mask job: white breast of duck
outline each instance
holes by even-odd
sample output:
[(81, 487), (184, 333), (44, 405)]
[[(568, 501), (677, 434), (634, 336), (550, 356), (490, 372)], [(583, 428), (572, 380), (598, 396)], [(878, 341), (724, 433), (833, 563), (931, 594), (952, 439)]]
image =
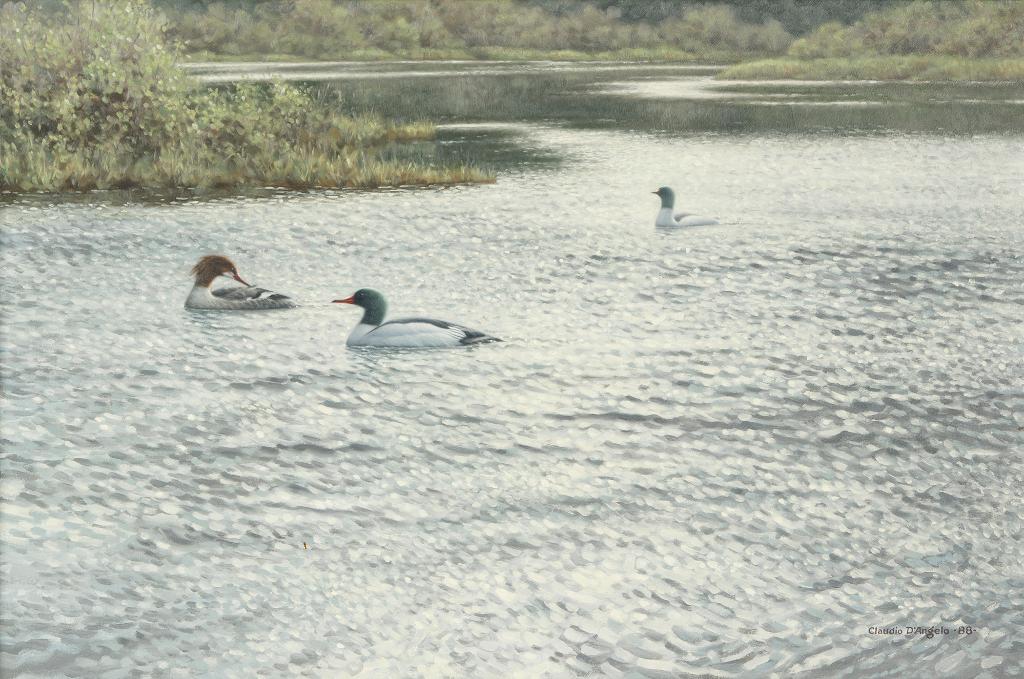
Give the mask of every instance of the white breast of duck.
[(661, 198), (661, 205), (655, 223), (656, 227), (666, 227), (712, 225), (720, 223), (712, 218), (702, 217), (684, 212), (674, 214), (674, 206), (675, 198), (674, 191), (668, 187), (662, 187), (653, 193)]
[(350, 297), (333, 301), (337, 303), (352, 304), (364, 308), (363, 317), (350, 334), (346, 342), (348, 346), (411, 348), (434, 348), (467, 346), (483, 343), (500, 341), (497, 337), (456, 324), (428, 318), (404, 318), (383, 322), (388, 307), (382, 294), (372, 289), (360, 289)]
[[(218, 255), (203, 256), (191, 271), (195, 277), (195, 283), (185, 302), (185, 307), (190, 309), (211, 310), (261, 310), (291, 308), (297, 306), (290, 298), (282, 294), (250, 285), (241, 278), (231, 259)], [(220, 277), (230, 278), (240, 283), (245, 287), (232, 287), (211, 289), (212, 283)]]

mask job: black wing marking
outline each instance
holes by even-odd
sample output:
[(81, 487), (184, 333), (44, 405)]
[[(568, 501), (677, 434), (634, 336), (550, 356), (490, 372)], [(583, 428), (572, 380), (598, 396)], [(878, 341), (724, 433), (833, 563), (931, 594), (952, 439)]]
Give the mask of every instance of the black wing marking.
[(500, 338), (494, 337), (482, 332), (460, 325), (435, 319), (416, 317), (411, 318), (404, 318), (392, 320), (382, 325), (417, 323), (430, 324), (447, 331), (463, 345), (468, 345), (489, 342), (501, 342)]
[(213, 290), (210, 292), (216, 297), (229, 300), (271, 300), (280, 301), (290, 299), (285, 295), (261, 288), (255, 287), (228, 287)]

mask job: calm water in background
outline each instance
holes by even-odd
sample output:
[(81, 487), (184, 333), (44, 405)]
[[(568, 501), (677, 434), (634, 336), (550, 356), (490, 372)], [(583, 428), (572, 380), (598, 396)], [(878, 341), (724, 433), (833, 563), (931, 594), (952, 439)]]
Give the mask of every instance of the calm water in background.
[[(337, 67), (320, 92), (352, 107), (445, 121), (441, 143), (401, 152), (488, 164), (499, 172), (497, 184), (443, 189), (290, 193), (162, 200), (136, 194), (9, 198), (0, 211), (3, 270), (2, 607), (4, 676), (629, 677), (728, 676), (1021, 676), (1024, 652), (1024, 459), (1024, 197), (1024, 91), (1022, 87), (864, 84), (713, 86), (698, 72), (667, 68), (400, 65)], [(366, 285), (385, 292), (395, 315), (435, 315), (500, 335), (505, 343), (455, 351), (357, 351), (343, 346), (358, 311), (326, 303)], [(291, 294), (305, 306), (292, 311), (243, 314), (186, 312), (187, 268), (208, 251), (229, 253), (249, 281)], [(681, 209), (718, 217), (722, 225), (669, 232), (653, 228), (658, 185), (675, 186)], [(948, 637), (871, 636), (869, 627), (946, 625)]]

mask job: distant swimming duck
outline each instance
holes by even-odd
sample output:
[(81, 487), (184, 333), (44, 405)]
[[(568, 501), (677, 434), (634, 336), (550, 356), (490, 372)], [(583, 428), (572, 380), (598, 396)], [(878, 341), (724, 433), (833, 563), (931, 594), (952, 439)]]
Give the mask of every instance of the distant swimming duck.
[(656, 219), (655, 226), (660, 227), (695, 226), (719, 224), (717, 220), (711, 218), (701, 217), (686, 212), (673, 214), (675, 195), (672, 189), (668, 187), (662, 187), (653, 193), (661, 198), (661, 206)]
[(417, 348), (465, 346), (502, 340), (478, 331), (448, 322), (424, 318), (405, 318), (384, 322), (387, 306), (384, 296), (375, 290), (363, 288), (346, 299), (333, 300), (333, 303), (352, 304), (362, 307), (364, 311), (361, 321), (351, 332), (346, 342), (348, 346), (395, 347)]
[[(185, 307), (191, 309), (218, 310), (259, 310), (291, 308), (297, 306), (288, 296), (252, 286), (240, 277), (233, 262), (226, 257), (219, 255), (208, 255), (201, 258), (192, 269), (195, 280), (194, 286), (185, 302)], [(219, 277), (231, 278), (247, 287), (230, 287), (211, 290), (211, 284)]]

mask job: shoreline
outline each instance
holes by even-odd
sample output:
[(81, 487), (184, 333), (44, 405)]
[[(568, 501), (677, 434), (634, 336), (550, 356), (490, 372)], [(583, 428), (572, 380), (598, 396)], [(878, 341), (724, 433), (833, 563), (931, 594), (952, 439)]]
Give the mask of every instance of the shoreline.
[[(243, 89), (225, 94), (211, 104), (221, 114), (206, 121), (207, 128), (190, 127), (182, 137), (159, 146), (141, 149), (120, 139), (73, 147), (22, 136), (10, 141), (0, 141), (0, 190), (4, 195), (38, 193), (55, 195), (87, 193), (91, 191), (218, 192), (264, 188), (299, 191), (323, 189), (375, 189), (405, 186), (447, 186), (495, 183), (495, 174), (468, 164), (439, 165), (383, 157), (385, 150), (436, 140), (437, 124), (425, 121), (398, 123), (371, 116), (349, 117), (286, 86), (271, 87), (270, 98), (246, 110), (257, 97), (252, 85), (240, 85)], [(303, 121), (293, 128), (279, 128), (280, 118)], [(207, 100), (196, 98), (190, 102), (201, 112)], [(297, 118), (295, 107), (303, 107), (305, 115)], [(290, 100), (286, 106), (277, 105), (281, 99)]]
[(698, 53), (670, 47), (660, 48), (629, 48), (588, 52), (573, 50), (549, 50), (506, 48), (483, 48), (471, 51), (457, 50), (403, 50), (392, 52), (373, 50), (356, 50), (342, 57), (319, 60), (291, 53), (252, 53), (232, 54), (205, 51), (187, 52), (183, 55), (183, 63), (260, 63), (269, 62), (317, 64), (373, 63), (396, 62), (420, 63), (439, 62), (452, 63), (505, 62), (510, 63), (533, 62), (620, 62), (689, 64), (697, 66), (706, 65), (738, 64), (753, 59), (765, 59), (773, 57), (770, 53), (751, 54), (720, 50), (707, 51)]
[(868, 81), (943, 82), (1024, 82), (1024, 58), (959, 58), (937, 55), (875, 55), (862, 57), (802, 59), (791, 57), (775, 57), (741, 61), (730, 59), (713, 60), (690, 58), (647, 59), (604, 53), (583, 54), (572, 58), (560, 58), (556, 52), (521, 58), (415, 58), (392, 54), (385, 58), (331, 60), (319, 61), (293, 55), (221, 55), (202, 53), (185, 55), (178, 63), (179, 68), (199, 77), (232, 70), (257, 72), (270, 68), (279, 69), (284, 76), (291, 69), (329, 70), (333, 68), (396, 64), (420, 65), (435, 64), (460, 65), (575, 64), (643, 66), (692, 69), (696, 71), (712, 71), (716, 80), (785, 81), (830, 81), (845, 82)]

